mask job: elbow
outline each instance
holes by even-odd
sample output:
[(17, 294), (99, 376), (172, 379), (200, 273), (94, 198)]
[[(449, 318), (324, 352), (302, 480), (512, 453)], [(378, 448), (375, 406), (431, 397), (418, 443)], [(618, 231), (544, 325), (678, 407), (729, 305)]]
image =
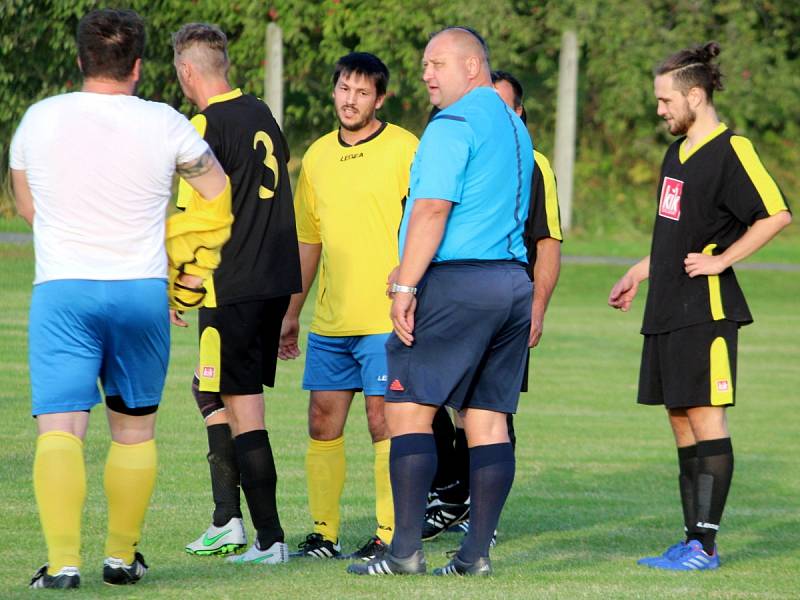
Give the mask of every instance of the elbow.
[(783, 229), (792, 223), (792, 215), (788, 210), (784, 210), (779, 212), (776, 216), (779, 219), (780, 229)]

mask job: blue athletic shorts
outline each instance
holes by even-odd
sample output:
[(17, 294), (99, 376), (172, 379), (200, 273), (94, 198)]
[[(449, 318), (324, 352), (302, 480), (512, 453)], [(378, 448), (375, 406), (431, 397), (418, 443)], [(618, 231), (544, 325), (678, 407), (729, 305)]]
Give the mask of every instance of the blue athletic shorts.
[(388, 384), (385, 400), (389, 402), (409, 402), (437, 406), (445, 404), (455, 409), (476, 408), (505, 413), (516, 413), (528, 350), (531, 311), (532, 283), (521, 263), (506, 261), (459, 261), (432, 264), (418, 287), (413, 346), (405, 346), (393, 333), (387, 342)]
[(385, 344), (389, 334), (379, 334), (341, 337), (325, 336), (309, 333), (308, 340), (303, 385), (304, 390), (363, 390), (365, 396), (383, 396), (385, 392), (387, 374)]
[(77, 280), (53, 280), (33, 286), (29, 325), (29, 354), (33, 415), (87, 410), (101, 401), (98, 379), (106, 396), (121, 396), (126, 406), (133, 408), (157, 405), (161, 398), (168, 365), (170, 338), (166, 283), (162, 278), (113, 281)]

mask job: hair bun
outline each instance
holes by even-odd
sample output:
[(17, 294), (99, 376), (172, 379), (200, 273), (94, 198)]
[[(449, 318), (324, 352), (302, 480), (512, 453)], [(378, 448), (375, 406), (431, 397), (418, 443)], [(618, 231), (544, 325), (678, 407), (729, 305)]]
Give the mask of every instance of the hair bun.
[(700, 57), (703, 62), (710, 62), (714, 58), (720, 54), (721, 49), (718, 43), (714, 41), (710, 41), (704, 45), (699, 53)]

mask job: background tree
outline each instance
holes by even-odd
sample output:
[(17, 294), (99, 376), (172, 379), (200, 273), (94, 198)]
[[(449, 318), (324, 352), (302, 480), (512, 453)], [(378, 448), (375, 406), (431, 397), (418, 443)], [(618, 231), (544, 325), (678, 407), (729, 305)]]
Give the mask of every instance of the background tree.
[[(669, 137), (656, 116), (652, 88), (652, 67), (676, 49), (714, 39), (721, 43), (726, 90), (714, 99), (725, 123), (751, 138), (790, 200), (800, 188), (800, 102), (800, 2), (793, 0), (564, 0), (545, 2), (466, 0), (275, 0), (271, 2), (226, 0), (130, 0), (128, 5), (146, 18), (148, 35), (146, 59), (138, 93), (143, 97), (164, 101), (189, 114), (191, 108), (182, 98), (172, 67), (171, 33), (187, 21), (210, 21), (220, 25), (230, 38), (231, 82), (257, 94), (262, 94), (265, 24), (271, 20), (282, 26), (284, 37), (285, 129), (296, 159), (313, 139), (336, 126), (330, 99), (332, 64), (342, 55), (355, 49), (377, 53), (392, 71), (389, 96), (382, 116), (420, 133), (430, 109), (421, 77), (420, 56), (431, 32), (450, 24), (471, 25), (490, 42), (492, 66), (516, 73), (527, 90), (526, 107), (535, 144), (547, 154), (552, 154), (559, 44), (562, 29), (574, 26), (581, 42), (578, 137), (573, 227), (599, 234), (615, 229), (650, 229), (658, 167)], [(94, 0), (5, 0), (0, 6), (0, 144), (4, 174), (11, 136), (26, 107), (36, 100), (57, 93), (75, 90), (81, 83), (75, 59), (74, 34), (79, 18), (89, 9), (102, 4)]]

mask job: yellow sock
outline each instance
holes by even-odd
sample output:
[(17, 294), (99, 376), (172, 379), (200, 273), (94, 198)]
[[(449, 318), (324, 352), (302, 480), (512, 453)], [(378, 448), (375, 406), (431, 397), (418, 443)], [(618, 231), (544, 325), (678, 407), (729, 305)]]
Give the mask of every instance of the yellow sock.
[(145, 442), (128, 445), (111, 442), (105, 468), (104, 484), (108, 503), (108, 533), (105, 549), (105, 555), (121, 559), (127, 564), (132, 564), (134, 557), (135, 548), (139, 541), (145, 514), (149, 504), (156, 478), (157, 453), (155, 441), (151, 439)]
[(319, 533), (326, 539), (337, 543), (340, 523), (339, 504), (345, 480), (346, 467), (344, 435), (336, 439), (328, 441), (322, 441), (310, 439), (306, 457), (306, 468), (308, 488), (309, 508), (314, 524), (314, 532)]
[(376, 534), (385, 544), (390, 544), (393, 538), (394, 528), (394, 509), (392, 492), (389, 469), (390, 438), (373, 444), (375, 453), (374, 462), (374, 472), (377, 526)]
[(54, 574), (66, 566), (80, 567), (80, 538), (81, 516), (86, 493), (86, 479), (83, 452), (83, 443), (79, 438), (69, 433), (60, 431), (51, 431), (38, 436), (33, 471), (34, 490), (42, 527), (48, 550), (48, 573)]

